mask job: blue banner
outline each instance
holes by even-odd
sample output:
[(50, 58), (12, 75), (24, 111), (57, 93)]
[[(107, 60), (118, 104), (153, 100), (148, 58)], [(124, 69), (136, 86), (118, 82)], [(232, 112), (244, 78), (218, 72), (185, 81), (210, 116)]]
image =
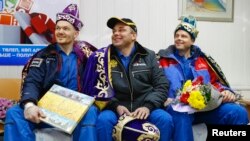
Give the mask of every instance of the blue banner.
[(25, 65), (30, 57), (35, 53), (41, 49), (47, 46), (48, 45), (44, 45), (26, 44), (8, 45), (9, 44), (3, 45), (0, 44), (0, 65)]
[(0, 0), (0, 12), (4, 11), (3, 10), (3, 0)]

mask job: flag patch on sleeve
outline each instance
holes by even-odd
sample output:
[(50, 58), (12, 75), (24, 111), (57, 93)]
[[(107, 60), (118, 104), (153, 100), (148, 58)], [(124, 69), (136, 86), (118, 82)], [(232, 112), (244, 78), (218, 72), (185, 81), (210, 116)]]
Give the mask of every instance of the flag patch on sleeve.
[(30, 67), (40, 67), (42, 63), (43, 59), (41, 58), (34, 58), (31, 63)]

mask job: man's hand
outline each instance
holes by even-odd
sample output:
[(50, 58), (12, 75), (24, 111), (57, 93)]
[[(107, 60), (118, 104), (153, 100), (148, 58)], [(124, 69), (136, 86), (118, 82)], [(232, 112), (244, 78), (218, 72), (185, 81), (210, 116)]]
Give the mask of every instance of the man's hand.
[(126, 116), (131, 116), (131, 114), (129, 110), (124, 106), (119, 105), (118, 107), (117, 105), (117, 110), (116, 108), (118, 115), (119, 113), (119, 117), (120, 116), (124, 114), (128, 115)]
[(33, 104), (28, 103), (25, 105), (24, 114), (25, 119), (26, 119), (32, 122), (36, 123), (40, 123), (41, 121), (40, 122), (40, 117), (44, 118), (46, 117), (43, 112), (39, 109), (39, 107)]
[(172, 98), (167, 98), (167, 99), (164, 103), (164, 107), (166, 107), (170, 104), (171, 104), (174, 99)]
[(225, 90), (221, 92), (222, 96), (223, 96), (223, 100), (221, 101), (226, 102), (234, 102), (236, 99), (235, 94), (228, 90)]
[(141, 108), (137, 108), (132, 114), (132, 116), (136, 117), (138, 119), (147, 119), (148, 115), (149, 117), (150, 111), (147, 107), (139, 107)]

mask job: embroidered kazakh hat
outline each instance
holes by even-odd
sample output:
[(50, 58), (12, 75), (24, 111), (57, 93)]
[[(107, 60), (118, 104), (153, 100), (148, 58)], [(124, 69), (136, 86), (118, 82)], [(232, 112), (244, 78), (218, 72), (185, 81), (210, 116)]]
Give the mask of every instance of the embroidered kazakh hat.
[(116, 125), (113, 130), (113, 135), (112, 135), (114, 140), (117, 141), (158, 141), (160, 138), (160, 132), (158, 128), (154, 125), (152, 123), (148, 122), (145, 120), (135, 119), (135, 118), (130, 116), (122, 115), (119, 119), (117, 124)]
[(196, 28), (196, 21), (195, 17), (191, 16), (186, 17), (184, 16), (181, 22), (176, 28), (174, 33), (175, 35), (178, 30), (183, 30), (189, 33), (192, 39), (195, 40), (199, 32)]
[(71, 4), (69, 5), (64, 9), (62, 13), (57, 13), (56, 18), (56, 22), (61, 21), (59, 20), (64, 20), (69, 22), (70, 23), (74, 26), (76, 30), (80, 31), (83, 26), (83, 24), (79, 18), (79, 10), (77, 5), (75, 4)]

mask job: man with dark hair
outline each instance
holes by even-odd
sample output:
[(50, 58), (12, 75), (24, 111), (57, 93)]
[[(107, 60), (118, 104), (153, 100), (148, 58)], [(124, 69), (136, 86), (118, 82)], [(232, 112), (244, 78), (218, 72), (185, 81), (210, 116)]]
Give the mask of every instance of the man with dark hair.
[[(105, 48), (100, 49), (91, 55), (87, 63), (86, 80), (90, 83), (85, 83), (84, 89), (88, 95), (96, 96), (96, 105), (103, 109), (98, 117), (97, 124), (97, 132), (98, 140), (105, 141), (112, 141), (112, 131), (120, 116), (125, 114), (141, 120), (147, 120), (157, 126), (160, 131), (160, 141), (166, 140), (167, 141), (172, 137), (173, 125), (171, 116), (166, 112), (164, 110), (160, 109), (167, 98), (168, 82), (159, 66), (157, 62), (155, 53), (139, 44), (136, 40), (137, 38), (137, 28), (135, 23), (131, 19), (112, 17), (107, 21), (107, 26), (112, 29), (112, 44)], [(133, 135), (125, 137), (127, 138), (122, 140), (136, 140)], [(148, 139), (145, 136), (144, 139)]]
[(165, 49), (159, 51), (160, 60), (160, 64), (164, 70), (165, 76), (170, 82), (169, 98), (166, 102), (166, 105), (176, 98), (176, 94), (182, 87), (187, 80), (196, 80), (202, 78), (204, 84), (211, 84), (223, 97), (221, 106), (219, 103), (217, 108), (209, 111), (203, 112), (197, 112), (190, 114), (187, 112), (182, 112), (176, 111), (170, 106), (167, 107), (167, 111), (171, 114), (173, 119), (175, 128), (173, 140), (176, 141), (193, 141), (192, 124), (197, 123), (215, 124), (228, 125), (242, 125), (248, 123), (248, 119), (246, 109), (240, 105), (235, 103), (236, 97), (234, 91), (230, 88), (228, 83), (223, 73), (220, 68), (211, 57), (207, 56), (198, 46), (194, 45), (195, 40), (198, 34), (198, 30), (196, 28), (196, 20), (193, 16), (189, 16), (183, 18), (181, 22), (175, 30), (174, 35), (174, 44)]

